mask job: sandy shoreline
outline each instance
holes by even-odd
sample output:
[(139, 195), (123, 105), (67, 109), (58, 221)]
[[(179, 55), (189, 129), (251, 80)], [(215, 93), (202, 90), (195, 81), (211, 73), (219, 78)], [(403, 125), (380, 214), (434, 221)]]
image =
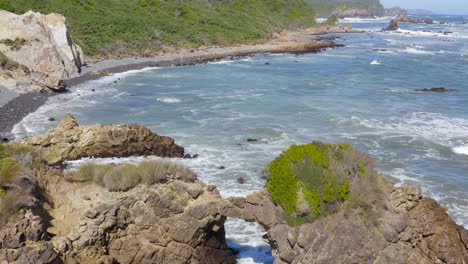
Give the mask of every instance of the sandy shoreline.
[[(183, 50), (170, 54), (159, 55), (151, 57), (134, 57), (111, 59), (107, 59), (86, 64), (81, 70), (81, 76), (66, 80), (67, 87), (70, 89), (77, 85), (91, 80), (95, 80), (112, 74), (141, 69), (148, 67), (162, 67), (190, 65), (231, 57), (248, 56), (261, 53), (309, 53), (320, 52), (330, 48), (339, 47), (343, 46), (330, 41), (317, 35), (332, 33), (361, 33), (353, 30), (348, 27), (339, 27), (331, 29), (316, 28), (298, 32), (287, 33), (278, 39), (270, 41), (269, 43), (253, 45), (241, 45), (229, 47), (214, 47), (191, 50)], [(0, 138), (5, 137), (10, 139), (12, 128), (28, 114), (35, 111), (46, 102), (48, 97), (56, 95), (58, 93), (36, 93), (18, 94), (9, 92), (9, 97), (4, 97), (0, 102)], [(5, 90), (0, 88), (2, 92)]]

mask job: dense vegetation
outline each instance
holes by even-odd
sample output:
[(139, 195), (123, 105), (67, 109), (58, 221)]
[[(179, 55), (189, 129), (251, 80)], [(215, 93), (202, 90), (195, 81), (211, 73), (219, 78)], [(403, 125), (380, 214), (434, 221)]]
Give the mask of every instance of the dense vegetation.
[(383, 15), (384, 9), (381, 3), (377, 0), (305, 0), (307, 4), (313, 7), (317, 14), (322, 17), (327, 17), (334, 13), (341, 10), (342, 11), (350, 9), (363, 9), (372, 10), (378, 14), (382, 13)]
[(73, 37), (87, 55), (95, 56), (100, 55), (114, 55), (147, 54), (173, 47), (193, 47), (212, 44), (221, 45), (258, 41), (269, 37), (275, 32), (285, 29), (311, 26), (315, 23), (313, 9), (301, 0), (234, 0), (230, 1), (216, 0), (194, 0), (186, 1), (170, 0), (166, 1), (152, 0), (0, 0), (0, 8), (21, 14), (29, 10), (45, 13), (57, 12), (65, 15), (67, 23)]
[[(373, 163), (370, 158), (358, 151), (348, 143), (340, 143), (335, 145), (318, 142), (313, 142), (305, 145), (293, 145), (268, 165), (265, 171), (268, 177), (267, 189), (274, 201), (284, 208), (287, 214), (286, 218), (290, 224), (298, 224), (316, 219), (320, 216), (334, 212), (340, 204), (351, 197), (353, 202), (360, 200), (370, 200), (367, 198), (361, 199), (359, 191), (353, 191), (351, 182), (363, 178), (368, 183), (374, 175)], [(369, 184), (358, 183), (359, 188), (363, 188)], [(374, 191), (365, 190), (370, 194)]]

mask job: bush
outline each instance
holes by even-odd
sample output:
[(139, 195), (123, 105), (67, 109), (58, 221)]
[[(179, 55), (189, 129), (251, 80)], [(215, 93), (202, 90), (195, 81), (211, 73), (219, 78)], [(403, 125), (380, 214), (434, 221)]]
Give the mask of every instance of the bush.
[[(67, 19), (67, 25), (74, 39), (88, 56), (128, 56), (162, 51), (166, 46), (183, 47), (195, 47), (203, 45), (229, 45), (248, 42), (257, 42), (262, 41), (270, 37), (272, 32), (278, 32), (284, 29), (292, 29), (309, 27), (315, 24), (313, 10), (301, 0), (291, 0), (286, 2), (282, 0), (251, 0), (213, 1), (143, 0), (132, 1), (126, 0), (102, 0), (98, 1), (80, 0), (67, 1), (59, 0), (0, 0), (14, 7), (18, 14), (31, 10), (44, 13), (54, 12), (63, 14)], [(154, 33), (157, 29), (160, 33), (160, 38), (155, 45)]]
[(133, 188), (140, 183), (147, 185), (151, 185), (157, 183), (164, 183), (173, 180), (181, 180), (187, 182), (192, 182), (196, 180), (196, 174), (189, 169), (176, 163), (163, 160), (159, 160), (155, 161), (149, 161), (140, 163), (137, 165), (128, 164), (116, 165), (99, 165), (92, 163), (85, 164), (79, 167), (77, 171), (66, 172), (65, 179), (72, 182), (93, 182), (106, 188), (110, 191), (126, 191)]
[(10, 12), (14, 12), (15, 10), (15, 8), (6, 0), (0, 0), (0, 9), (5, 10)]
[(293, 225), (313, 220), (320, 216), (332, 212), (336, 208), (335, 204), (347, 200), (350, 194), (350, 182), (354, 179), (373, 174), (373, 164), (369, 158), (347, 143), (329, 144), (318, 142), (313, 142), (305, 145), (293, 145), (268, 165), (265, 171), (268, 176), (266, 188), (274, 201), (286, 210), (288, 222)]
[(139, 0), (139, 2), (138, 2), (140, 7), (146, 7), (148, 5), (146, 1), (147, 0)]
[(11, 158), (2, 158), (4, 159), (0, 159), (0, 187), (2, 187), (11, 182), (15, 176), (17, 176), (20, 172), (20, 167), (15, 159)]
[(334, 14), (330, 16), (327, 20), (323, 22), (323, 24), (328, 25), (337, 25), (339, 22), (338, 17)]

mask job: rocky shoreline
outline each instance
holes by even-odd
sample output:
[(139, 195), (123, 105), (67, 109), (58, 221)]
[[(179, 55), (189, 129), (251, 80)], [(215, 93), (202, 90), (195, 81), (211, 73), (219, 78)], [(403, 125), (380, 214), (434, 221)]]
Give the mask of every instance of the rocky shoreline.
[(67, 171), (61, 166), (52, 165), (58, 161), (73, 160), (85, 156), (106, 156), (111, 153), (118, 157), (151, 153), (163, 157), (180, 157), (184, 152), (172, 139), (157, 135), (140, 125), (106, 126), (100, 124), (79, 126), (72, 116), (67, 116), (57, 128), (24, 141), (0, 144), (0, 162), (12, 164), (18, 172), (0, 186), (0, 263), (90, 263), (233, 264), (237, 262), (233, 250), (227, 246), (224, 225), (227, 216), (257, 223), (266, 233), (265, 238), (272, 247), (275, 264), (338, 263), (466, 263), (468, 259), (468, 231), (455, 223), (435, 200), (423, 196), (421, 188), (409, 185), (397, 187), (388, 179), (378, 174), (371, 158), (348, 143), (331, 144), (315, 141), (305, 145), (293, 145), (268, 165), (263, 172), (267, 179), (265, 187), (245, 197), (222, 198), (215, 186), (202, 183), (191, 170), (169, 160), (149, 160), (136, 164), (112, 164), (102, 165), (87, 163), (72, 171)]
[[(273, 39), (267, 43), (263, 44), (249, 45), (248, 44), (229, 47), (210, 47), (188, 50), (182, 50), (169, 54), (164, 54), (151, 57), (143, 57), (111, 58), (87, 63), (82, 65), (80, 73), (78, 77), (71, 78), (64, 80), (68, 89), (73, 89), (73, 86), (92, 80), (96, 80), (105, 76), (132, 70), (137, 70), (149, 67), (165, 67), (190, 65), (201, 63), (232, 57), (249, 56), (261, 53), (301, 53), (320, 52), (330, 48), (340, 47), (344, 45), (337, 44), (331, 41), (326, 37), (319, 36), (335, 33), (363, 33), (363, 31), (353, 30), (350, 25), (335, 25), (331, 26), (321, 26), (299, 31), (291, 32), (286, 32), (279, 34)], [(28, 114), (35, 111), (46, 102), (48, 97), (59, 94), (55, 92), (35, 92), (33, 93), (17, 94), (10, 100), (5, 100), (0, 102), (0, 137), (10, 138), (12, 128)], [(0, 91), (11, 91), (0, 87)]]

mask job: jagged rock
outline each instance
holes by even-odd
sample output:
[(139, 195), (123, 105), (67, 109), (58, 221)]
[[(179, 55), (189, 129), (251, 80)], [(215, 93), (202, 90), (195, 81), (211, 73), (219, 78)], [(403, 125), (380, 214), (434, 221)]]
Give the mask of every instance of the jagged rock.
[(442, 87), (437, 87), (435, 88), (427, 88), (419, 89), (415, 89), (415, 91), (430, 92), (447, 92), (458, 91), (455, 89), (449, 89)]
[[(0, 227), (0, 263), (120, 263), (124, 264), (143, 263), (174, 264), (236, 264), (234, 253), (226, 245), (224, 226), (226, 216), (218, 213), (230, 203), (222, 198), (213, 186), (206, 185), (197, 180), (174, 180), (149, 186), (139, 186), (126, 192), (109, 192), (104, 188), (91, 183), (71, 183), (64, 180), (61, 172), (45, 166), (38, 171), (38, 180), (50, 203), (37, 203), (35, 209), (22, 212), (17, 218), (11, 220), (6, 226)], [(85, 194), (93, 198), (93, 202), (87, 202), (77, 198)], [(32, 212), (48, 212), (37, 216)], [(49, 238), (48, 233), (54, 234)]]
[(397, 22), (408, 23), (414, 23), (419, 24), (423, 23), (430, 24), (434, 24), (434, 22), (432, 18), (427, 18), (423, 20), (424, 19), (418, 18), (412, 19), (410, 18), (406, 15), (398, 15), (396, 19)]
[(432, 18), (426, 18), (424, 22), (427, 24), (434, 24), (434, 22)]
[(60, 259), (57, 253), (55, 252), (51, 243), (46, 242), (39, 245), (27, 245), (25, 241), (31, 241), (31, 244), (40, 240), (47, 240), (47, 234), (41, 218), (33, 214), (30, 209), (25, 211), (21, 211), (15, 218), (14, 221), (11, 221), (5, 225), (0, 227), (0, 263), (17, 263), (34, 264), (39, 263), (44, 264), (53, 263), (57, 263)]
[(64, 88), (64, 80), (68, 78), (78, 77), (81, 65), (84, 63), (84, 56), (80, 47), (74, 43), (65, 25), (65, 19), (62, 15), (53, 13), (48, 15), (37, 13), (30, 11), (22, 15), (17, 15), (0, 9), (0, 53), (2, 53), (10, 60), (19, 64), (19, 67), (10, 67), (10, 69), (0, 69), (0, 84), (13, 91), (22, 93), (33, 91), (40, 91), (45, 89), (60, 90)]
[[(222, 208), (221, 213), (230, 217), (240, 217), (247, 221), (257, 222), (263, 231), (267, 231), (267, 238), (272, 248), (276, 264), (350, 263), (386, 263), (390, 264), (423, 263), (468, 263), (468, 253), (467, 249), (468, 231), (454, 222), (447, 214), (445, 209), (432, 199), (423, 197), (421, 188), (409, 185), (394, 188), (392, 183), (382, 177), (374, 179), (380, 186), (376, 196), (372, 198), (369, 182), (371, 170), (362, 170), (362, 164), (356, 168), (347, 168), (346, 171), (351, 174), (350, 181), (351, 196), (359, 203), (344, 202), (342, 208), (336, 204), (332, 211), (312, 221), (290, 222), (294, 214), (289, 215), (279, 204), (275, 202), (267, 188), (248, 196), (247, 198), (227, 198), (231, 204)], [(351, 150), (352, 156), (345, 157), (343, 151), (350, 148), (343, 144), (343, 148), (331, 156), (340, 157), (349, 164), (354, 164), (348, 158), (361, 156)], [(356, 191), (360, 191), (365, 196), (356, 196)], [(340, 164), (334, 166), (340, 169)], [(364, 197), (367, 201), (358, 197)], [(319, 147), (324, 145), (315, 144)]]
[(399, 25), (398, 24), (395, 20), (391, 20), (389, 26), (386, 28), (382, 30), (387, 31), (395, 31), (399, 29)]
[(52, 164), (68, 160), (73, 160), (85, 157), (124, 157), (134, 155), (155, 155), (165, 157), (182, 157), (184, 152), (183, 148), (175, 144), (173, 139), (163, 136), (159, 136), (143, 126), (138, 124), (117, 126), (113, 125), (78, 125), (73, 115), (67, 115), (59, 124), (57, 128), (53, 129), (42, 135), (35, 136), (27, 139), (24, 142), (33, 146), (40, 150), (48, 163)]

